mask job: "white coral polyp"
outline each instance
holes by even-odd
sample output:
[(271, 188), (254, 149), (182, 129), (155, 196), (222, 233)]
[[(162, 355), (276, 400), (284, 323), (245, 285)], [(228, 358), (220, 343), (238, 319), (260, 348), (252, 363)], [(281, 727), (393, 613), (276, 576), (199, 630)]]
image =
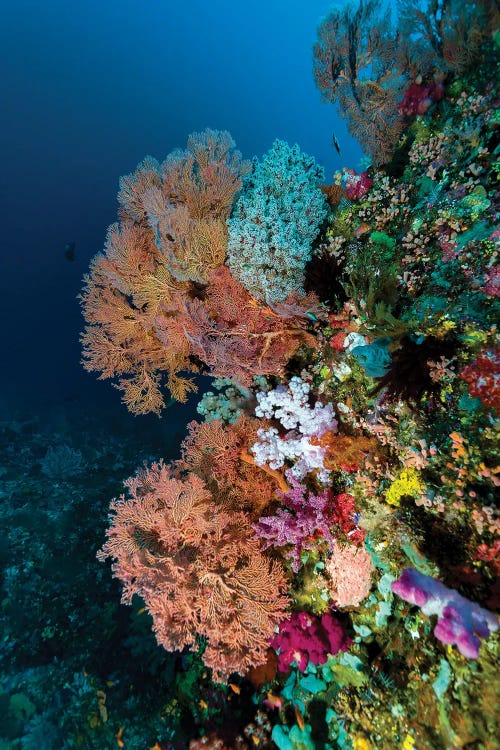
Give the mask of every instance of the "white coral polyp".
[(325, 406), (318, 400), (311, 409), (308, 402), (310, 386), (299, 377), (292, 377), (288, 387), (280, 386), (273, 390), (257, 394), (258, 405), (255, 410), (256, 416), (277, 419), (288, 432), (284, 436), (280, 436), (278, 430), (274, 427), (258, 430), (259, 440), (250, 448), (258, 465), (268, 464), (273, 470), (283, 467), (286, 460), (295, 462), (291, 470), (296, 479), (300, 479), (313, 470), (318, 470), (321, 481), (328, 483), (330, 474), (325, 470), (323, 462), (326, 448), (312, 443), (310, 438), (315, 437), (319, 438), (327, 431), (335, 432), (338, 428), (331, 403)]
[(318, 400), (312, 409), (308, 403), (310, 385), (299, 377), (295, 376), (290, 381), (288, 389), (283, 386), (279, 386), (275, 389), (268, 392), (261, 392), (257, 394), (258, 405), (255, 410), (256, 415), (261, 417), (278, 419), (286, 430), (297, 430), (303, 435), (320, 437), (325, 431), (338, 429), (331, 403), (325, 406)]

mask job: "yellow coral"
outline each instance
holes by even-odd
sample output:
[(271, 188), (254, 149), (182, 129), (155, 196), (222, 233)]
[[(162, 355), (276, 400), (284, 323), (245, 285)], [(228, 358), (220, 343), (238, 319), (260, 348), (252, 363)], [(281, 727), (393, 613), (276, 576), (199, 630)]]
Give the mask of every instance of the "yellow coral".
[(413, 468), (404, 468), (393, 482), (386, 492), (385, 498), (387, 503), (391, 505), (398, 506), (403, 496), (410, 496), (416, 498), (420, 497), (426, 487), (422, 482), (418, 471)]
[(450, 330), (456, 329), (456, 322), (448, 318), (447, 315), (442, 315), (437, 321), (435, 325), (428, 328), (427, 331), (427, 335), (432, 335), (439, 339), (445, 338)]
[(372, 750), (372, 746), (370, 742), (365, 738), (360, 736), (353, 739), (353, 750)]

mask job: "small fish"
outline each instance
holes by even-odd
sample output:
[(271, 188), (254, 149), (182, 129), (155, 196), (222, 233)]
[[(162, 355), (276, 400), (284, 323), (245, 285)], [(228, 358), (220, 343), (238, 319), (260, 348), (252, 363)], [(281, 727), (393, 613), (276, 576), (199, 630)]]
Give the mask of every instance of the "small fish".
[(370, 225), (366, 223), (361, 223), (354, 231), (354, 237), (359, 237), (365, 234), (371, 230), (371, 225)]
[(203, 709), (207, 709), (208, 708), (208, 704), (202, 699), (200, 699), (199, 702), (199, 707)]
[(232, 689), (234, 693), (239, 694), (240, 694), (240, 687), (236, 684), (232, 683), (228, 683), (228, 686)]
[(115, 738), (119, 747), (124, 747), (124, 742), (122, 738), (124, 728), (122, 725), (115, 736)]
[(332, 144), (340, 156), (340, 152), (341, 154), (339, 143), (335, 133), (333, 133), (332, 136)]
[(75, 259), (75, 249), (76, 245), (75, 242), (70, 242), (72, 243), (67, 243), (64, 248), (64, 255), (66, 259), (70, 262), (73, 262)]
[(305, 721), (303, 716), (299, 708), (296, 704), (294, 704), (294, 708), (295, 716), (299, 729), (303, 730), (305, 726)]
[(268, 691), (266, 699), (264, 699), (263, 704), (267, 707), (272, 709), (276, 709), (281, 710), (283, 703), (282, 697), (274, 695), (271, 691)]

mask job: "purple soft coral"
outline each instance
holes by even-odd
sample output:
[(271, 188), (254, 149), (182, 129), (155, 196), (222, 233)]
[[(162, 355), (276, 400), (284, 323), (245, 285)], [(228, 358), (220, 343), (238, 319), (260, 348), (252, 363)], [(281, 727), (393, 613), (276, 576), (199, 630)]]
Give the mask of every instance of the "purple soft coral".
[(456, 645), (461, 653), (468, 658), (478, 658), (481, 643), (480, 638), (487, 638), (490, 634), (498, 629), (498, 620), (495, 615), (460, 595), (457, 591), (448, 588), (438, 580), (423, 574), (413, 568), (405, 568), (399, 580), (392, 583), (392, 590), (406, 601), (419, 606), (425, 615), (438, 615), (438, 621), (433, 634), (445, 644)]
[(297, 481), (291, 472), (287, 471), (286, 475), (291, 488), (287, 493), (280, 493), (287, 510), (279, 508), (274, 516), (263, 516), (253, 527), (259, 539), (265, 540), (264, 549), (274, 546), (292, 545), (285, 555), (291, 562), (292, 569), (296, 574), (300, 568), (302, 550), (312, 549), (316, 546), (318, 538), (323, 538), (333, 546), (334, 538), (330, 530), (334, 522), (334, 505), (331, 492), (327, 490), (320, 492), (317, 496), (307, 491), (306, 487)]
[(272, 649), (279, 649), (278, 662), (278, 669), (282, 672), (288, 672), (292, 663), (295, 661), (300, 671), (304, 672), (310, 660), (315, 665), (323, 664), (327, 661), (329, 653), (333, 655), (341, 651), (345, 651), (351, 645), (352, 641), (346, 633), (338, 620), (330, 613), (323, 614), (321, 618), (304, 612), (293, 612), (289, 618), (280, 624), (279, 632), (270, 642)]

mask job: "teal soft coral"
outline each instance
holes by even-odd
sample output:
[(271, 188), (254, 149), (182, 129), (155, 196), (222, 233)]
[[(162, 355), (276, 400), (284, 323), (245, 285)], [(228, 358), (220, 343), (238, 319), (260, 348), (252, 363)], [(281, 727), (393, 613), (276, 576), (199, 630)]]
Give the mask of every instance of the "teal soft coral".
[(327, 212), (325, 198), (319, 187), (324, 172), (314, 159), (301, 152), (298, 145), (291, 146), (284, 141), (276, 140), (261, 162), (254, 160), (254, 172), (245, 179), (242, 193), (235, 205), (232, 217), (228, 220), (229, 234), (227, 253), (227, 263), (232, 273), (255, 299), (270, 304), (282, 301), (292, 292), (304, 293), (303, 289), (305, 266), (311, 255), (311, 245)]

